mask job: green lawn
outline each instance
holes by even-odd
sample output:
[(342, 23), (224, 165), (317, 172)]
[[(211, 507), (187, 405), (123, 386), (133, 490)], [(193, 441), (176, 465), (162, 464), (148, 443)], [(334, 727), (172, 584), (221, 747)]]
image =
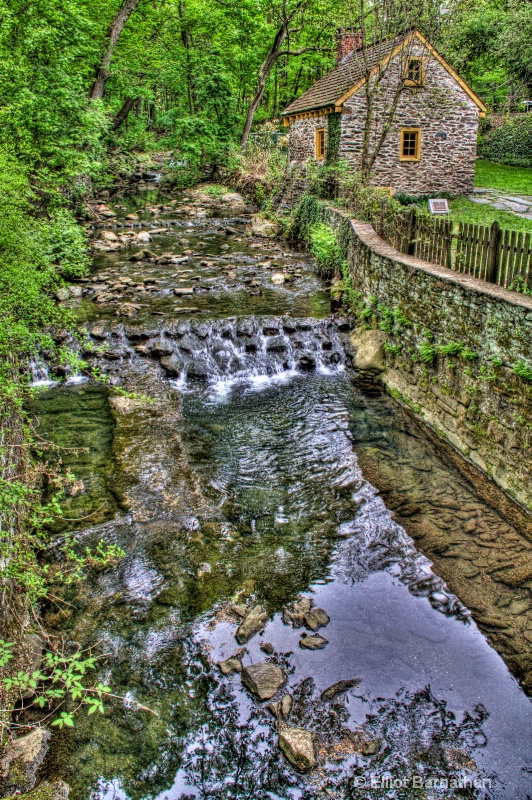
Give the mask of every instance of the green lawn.
[(463, 222), (476, 224), (489, 225), (496, 219), (502, 228), (511, 230), (527, 232), (532, 232), (532, 220), (526, 219), (509, 212), (498, 210), (488, 205), (476, 203), (465, 198), (456, 198), (450, 202), (451, 213), (450, 218), (457, 222)]
[(491, 188), (514, 194), (519, 194), (532, 195), (532, 168), (515, 167), (480, 159), (476, 161), (475, 176), (475, 186), (481, 188)]

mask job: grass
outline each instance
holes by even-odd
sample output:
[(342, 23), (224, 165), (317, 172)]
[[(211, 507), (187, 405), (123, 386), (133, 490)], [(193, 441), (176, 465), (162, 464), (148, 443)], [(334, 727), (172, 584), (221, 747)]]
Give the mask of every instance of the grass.
[(491, 188), (510, 193), (532, 195), (532, 168), (510, 166), (480, 159), (476, 161), (475, 176), (475, 186), (481, 188)]
[[(456, 198), (450, 202), (451, 213), (450, 217), (453, 221), (484, 225), (490, 226), (493, 221), (497, 220), (502, 228), (512, 230), (532, 233), (532, 220), (520, 217), (510, 212), (498, 210), (489, 205), (477, 203), (464, 198)], [(503, 167), (506, 169), (515, 169), (517, 168)]]

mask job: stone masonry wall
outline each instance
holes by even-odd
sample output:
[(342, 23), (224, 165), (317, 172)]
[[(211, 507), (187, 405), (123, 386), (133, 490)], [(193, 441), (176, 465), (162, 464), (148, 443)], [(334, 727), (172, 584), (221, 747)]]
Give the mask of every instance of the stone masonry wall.
[[(371, 185), (391, 187), (396, 191), (411, 194), (427, 194), (446, 191), (452, 194), (464, 194), (472, 191), (474, 173), (479, 110), (468, 95), (431, 54), (419, 46), (410, 54), (425, 57), (425, 84), (423, 88), (406, 88), (402, 90), (390, 130), (373, 166)], [(360, 168), (367, 104), (365, 93), (361, 90), (347, 100), (341, 120), (340, 157), (349, 160), (356, 170)], [(374, 152), (377, 139), (384, 125), (403, 66), (397, 59), (387, 71), (380, 88), (379, 95), (371, 102), (376, 113), (372, 130), (370, 153)], [(404, 128), (421, 128), (421, 152), (419, 161), (399, 161), (400, 129)]]
[[(410, 194), (431, 194), (445, 191), (455, 195), (470, 193), (473, 188), (479, 109), (464, 90), (420, 43), (410, 50), (408, 56), (422, 56), (425, 61), (425, 85), (421, 88), (406, 87), (402, 90), (392, 124), (373, 166), (370, 184), (375, 186), (392, 187), (395, 191)], [(348, 160), (358, 172), (362, 152), (367, 103), (365, 92), (363, 88), (346, 101), (341, 118), (339, 157)], [(376, 143), (384, 126), (389, 120), (389, 110), (404, 67), (399, 55), (386, 71), (371, 104), (374, 119), (371, 130), (370, 153), (374, 152)], [(327, 116), (295, 120), (290, 127), (289, 161), (302, 162), (315, 157), (315, 130), (321, 127), (327, 128)], [(421, 129), (421, 156), (419, 161), (412, 162), (399, 160), (400, 132), (401, 127)]]
[(485, 474), (525, 509), (532, 510), (532, 383), (519, 373), (525, 364), (532, 370), (532, 298), (401, 254), (378, 237), (370, 225), (347, 219), (340, 211), (330, 209), (330, 221), (334, 228), (342, 227), (341, 241), (346, 245), (351, 288), (360, 295), (351, 296), (358, 333), (373, 329), (384, 337), (385, 370), (381, 376), (389, 391), (406, 405), (442, 439)]
[(304, 162), (315, 157), (315, 139), (316, 129), (324, 128), (327, 136), (328, 119), (327, 115), (321, 115), (316, 117), (300, 119), (293, 122), (290, 127), (289, 138), (289, 143), (288, 162)]

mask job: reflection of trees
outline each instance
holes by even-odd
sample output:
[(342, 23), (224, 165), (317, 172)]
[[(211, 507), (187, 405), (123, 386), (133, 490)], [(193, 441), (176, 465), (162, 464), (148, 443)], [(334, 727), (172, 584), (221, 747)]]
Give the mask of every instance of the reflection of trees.
[[(416, 692), (401, 691), (394, 698), (379, 698), (368, 703), (367, 719), (362, 727), (354, 730), (348, 727), (349, 715), (345, 694), (328, 703), (321, 701), (312, 678), (306, 678), (292, 690), (294, 703), (288, 724), (314, 730), (321, 763), (318, 773), (307, 776), (298, 775), (290, 769), (278, 751), (275, 724), (267, 711), (253, 703), (248, 717), (243, 722), (237, 700), (227, 684), (218, 685), (208, 699), (212, 714), (191, 734), (183, 758), (183, 770), (191, 787), (203, 798), (215, 800), (266, 800), (272, 797), (333, 798), (340, 800), (401, 800), (451, 798), (474, 800), (489, 796), (483, 790), (470, 787), (442, 792), (440, 788), (416, 788), (411, 785), (414, 775), (432, 783), (463, 777), (485, 777), (475, 767), (472, 754), (488, 742), (481, 728), (488, 715), (480, 705), (460, 720), (447, 708), (446, 703), (435, 698), (429, 686)], [(371, 788), (370, 776), (402, 781), (406, 789)], [(376, 754), (365, 754), (364, 744), (379, 741)], [(356, 789), (356, 778), (364, 778), (368, 786)]]

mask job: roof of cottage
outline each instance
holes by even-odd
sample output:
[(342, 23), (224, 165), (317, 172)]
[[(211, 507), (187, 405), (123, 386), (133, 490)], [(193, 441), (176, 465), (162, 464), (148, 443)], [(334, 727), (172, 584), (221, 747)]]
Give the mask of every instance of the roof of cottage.
[(362, 85), (366, 76), (392, 57), (395, 51), (402, 48), (414, 37), (418, 38), (433, 54), (476, 103), (482, 112), (486, 111), (485, 105), (430, 44), (418, 30), (406, 32), (394, 38), (378, 42), (366, 48), (361, 47), (348, 54), (337, 67), (319, 79), (305, 92), (298, 98), (288, 105), (282, 113), (282, 117), (340, 104), (346, 94)]

